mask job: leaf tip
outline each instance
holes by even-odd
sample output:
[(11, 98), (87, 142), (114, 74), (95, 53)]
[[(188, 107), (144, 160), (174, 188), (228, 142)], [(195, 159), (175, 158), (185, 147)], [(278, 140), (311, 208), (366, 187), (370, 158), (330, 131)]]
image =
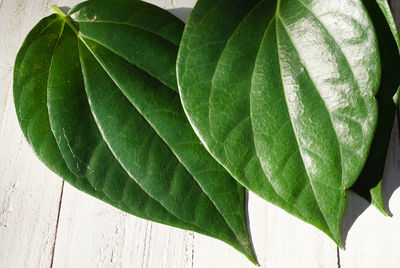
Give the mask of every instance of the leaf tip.
[(245, 256), (248, 260), (256, 266), (260, 267), (260, 265), (257, 258), (255, 251), (250, 241), (248, 241), (250, 242), (239, 249)]
[(251, 255), (249, 255), (247, 256), (248, 260), (256, 266), (259, 267), (261, 266), (258, 261), (257, 258), (256, 258), (254, 253)]
[(390, 216), (388, 212), (383, 204), (379, 205), (381, 204), (377, 204), (373, 203), (373, 204), (378, 210), (382, 215), (387, 217)]
[(341, 234), (340, 229), (335, 233), (332, 233), (332, 231), (329, 235), (329, 233), (326, 233), (336, 244), (340, 249), (345, 250), (345, 248), (342, 238)]

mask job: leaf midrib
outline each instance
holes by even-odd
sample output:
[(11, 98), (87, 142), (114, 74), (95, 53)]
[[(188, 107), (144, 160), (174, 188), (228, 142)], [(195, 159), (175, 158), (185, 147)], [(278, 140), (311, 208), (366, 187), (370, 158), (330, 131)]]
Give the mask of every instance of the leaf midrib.
[[(129, 99), (121, 88), (112, 76), (101, 62), (94, 53), (84, 39), (88, 37), (82, 35), (72, 24), (69, 17), (62, 13), (61, 14), (58, 12), (60, 16), (67, 25), (72, 28), (72, 29), (76, 35), (82, 42), (92, 54), (96, 60), (113, 81), (115, 85), (117, 85), (121, 92), (128, 100), (131, 103), (135, 106), (135, 108), (158, 135), (162, 138), (163, 142), (167, 144), (163, 137), (157, 131), (154, 127), (144, 116), (137, 108)], [(228, 223), (223, 214), (218, 209), (213, 201), (195, 179), (195, 182), (212, 203), (215, 208), (224, 220), (230, 230), (234, 235), (238, 243), (242, 244), (239, 238)], [(175, 156), (179, 161), (185, 168), (187, 170), (186, 166), (182, 162), (180, 158), (175, 154), (174, 150), (171, 150)], [(104, 47), (112, 52), (118, 56), (122, 57), (116, 53), (108, 48), (103, 46)], [(97, 43), (102, 46), (97, 40), (90, 40)], [(153, 78), (153, 76), (144, 71)], [(127, 170), (121, 165), (124, 169), (127, 173)], [(130, 63), (136, 66), (136, 65), (128, 61)], [(158, 82), (163, 83), (157, 79)], [(208, 233), (210, 231), (204, 230)], [(199, 225), (198, 228), (202, 229)], [(219, 234), (213, 234), (217, 236)], [(126, 60), (123, 56), (122, 58)], [(109, 148), (109, 146), (111, 145), (107, 144)], [(160, 203), (162, 206), (164, 205)]]
[[(87, 38), (82, 35), (79, 38), (91, 53), (96, 60), (112, 80), (117, 87), (118, 87), (120, 91), (124, 96), (135, 108), (144, 119), (152, 128), (163, 141), (164, 143), (168, 145), (164, 138), (157, 130), (147, 119), (136, 106), (133, 102), (130, 101), (130, 100), (123, 90), (122, 90), (120, 85), (116, 82), (112, 75), (111, 75), (107, 69), (97, 57), (93, 51), (91, 50), (89, 45), (85, 42), (84, 38)], [(199, 187), (202, 191), (212, 203), (216, 210), (221, 216), (222, 217), (232, 233), (233, 233), (236, 239), (239, 244), (242, 244), (239, 238), (233, 230), (230, 225), (225, 218), (213, 201), (198, 182), (194, 179), (193, 178), (194, 181)], [(180, 157), (176, 154), (174, 150), (170, 149), (171, 151), (178, 160), (180, 164), (182, 164), (184, 168), (188, 171), (186, 166), (185, 165), (182, 161)], [(95, 40), (90, 39), (94, 42), (102, 46), (102, 44), (101, 44)], [(114, 53), (115, 52), (111, 50), (104, 46), (103, 47), (109, 50)], [(123, 169), (130, 174), (125, 168)], [(116, 52), (115, 54), (120, 57)], [(162, 206), (164, 205), (160, 203)], [(219, 234), (215, 234), (213, 235), (217, 235)], [(201, 228), (200, 226), (197, 227)], [(109, 143), (108, 146), (110, 146)], [(189, 174), (191, 174), (190, 171)]]
[[(73, 28), (72, 24), (67, 22), (68, 18), (64, 18), (60, 16), (61, 18), (58, 19), (54, 22), (58, 22), (57, 21), (62, 23), (62, 29), (59, 34), (57, 43), (56, 44), (52, 53), (51, 59), (51, 63), (49, 66), (47, 84), (48, 86), (51, 70), (52, 64), (56, 50), (61, 39), (65, 25), (66, 24), (67, 24), (72, 28)], [(207, 230), (204, 229), (196, 224), (182, 220), (176, 216), (171, 212), (162, 204), (158, 200), (154, 198), (142, 188), (142, 190), (146, 193), (148, 197), (161, 205), (167, 212), (181, 221), (186, 223), (190, 225), (192, 224), (194, 225), (205, 233), (211, 234), (212, 235), (218, 238), (218, 234), (216, 234), (212, 233)], [(95, 187), (90, 180), (85, 177), (87, 176), (81, 176), (84, 177), (87, 182), (95, 189)], [(54, 133), (52, 133), (51, 121), (49, 120), (50, 131), (51, 131), (53, 137), (54, 137)], [(121, 203), (126, 205), (123, 200), (119, 201), (114, 201), (116, 202)], [(78, 34), (74, 31), (78, 38), (82, 38), (78, 32)], [(106, 196), (107, 196), (103, 191), (99, 191)], [(73, 174), (74, 179), (76, 177), (77, 179), (77, 176)], [(70, 170), (68, 166), (65, 167), (69, 170)], [(130, 178), (132, 176), (128, 173)], [(112, 198), (108, 197), (112, 200), (114, 200)], [(28, 126), (28, 128), (30, 123), (29, 121)], [(127, 172), (125, 168), (123, 169)], [(47, 96), (46, 94), (46, 98), (47, 100)], [(108, 143), (107, 146), (109, 146)], [(71, 153), (73, 153), (72, 150)]]
[[(328, 227), (332, 235), (336, 234), (333, 232), (331, 227), (326, 218), (325, 214), (321, 208), (315, 193), (315, 190), (312, 184), (306, 168), (304, 167), (305, 172), (306, 170), (307, 177), (309, 180), (309, 185), (310, 185), (312, 189), (317, 202), (316, 202), (321, 212), (327, 227)], [(280, 9), (281, 1), (283, 0), (277, 0), (276, 11), (275, 15), (271, 18), (271, 20), (266, 28), (267, 29), (268, 29), (270, 25), (275, 19), (276, 22), (279, 17), (280, 19)], [(262, 0), (264, 1), (261, 1), (253, 7), (237, 26), (233, 32), (234, 34), (236, 31), (242, 24), (246, 19), (258, 6), (259, 5), (265, 1), (266, 0)], [(224, 49), (223, 49), (217, 62), (215, 71), (218, 67), (221, 58), (227, 45), (226, 45)], [(341, 148), (339, 144), (339, 142), (336, 131), (335, 132), (335, 133), (340, 153), (341, 155)], [(212, 79), (212, 85), (214, 82), (216, 73), (214, 70), (214, 73)], [(225, 44), (229, 44), (231, 41), (233, 34), (231, 36)], [(210, 90), (209, 99), (209, 104), (211, 100), (212, 90)], [(309, 8), (306, 6), (304, 7), (308, 9), (309, 13), (310, 11), (315, 18), (315, 14), (311, 12)], [(305, 5), (303, 1), (298, 0), (301, 5)], [(279, 193), (275, 191), (276, 194), (285, 200)], [(343, 186), (343, 174), (341, 177), (341, 182)], [(333, 127), (333, 124), (331, 116), (329, 116), (329, 117)], [(297, 137), (298, 136), (294, 135), (296, 139), (297, 145), (298, 143)], [(209, 117), (209, 121), (210, 127), (211, 127), (210, 115)], [(260, 160), (257, 153), (254, 153), (257, 155), (258, 161), (260, 161)], [(317, 18), (318, 21), (325, 27), (319, 19)], [(260, 46), (264, 38), (264, 35), (261, 41), (260, 42)], [(290, 120), (292, 125), (292, 129), (293, 128), (293, 124), (292, 120)], [(325, 104), (325, 108), (328, 110), (326, 106), (325, 102), (322, 100)], [(211, 132), (210, 131), (211, 136), (215, 139)], [(257, 52), (256, 62), (258, 57), (258, 53)], [(276, 29), (276, 34), (278, 35), (278, 29), (277, 31)], [(251, 132), (254, 134), (252, 129), (250, 129)], [(346, 59), (347, 60), (343, 52), (342, 53)], [(348, 68), (352, 71), (352, 69), (350, 67)], [(211, 111), (209, 108), (209, 115)], [(278, 54), (278, 56), (280, 62), (280, 58)], [(354, 75), (353, 72), (352, 73), (354, 79)], [(303, 167), (304, 165), (304, 161), (302, 161), (303, 163)], [(342, 163), (341, 165), (341, 171), (342, 169)], [(343, 161), (342, 158), (341, 156), (341, 161)], [(278, 37), (277, 35), (277, 40), (278, 42)], [(290, 36), (288, 32), (289, 38)], [(252, 73), (254, 74), (254, 70)], [(357, 81), (353, 80), (357, 83)], [(329, 115), (330, 115), (329, 111), (328, 111)], [(285, 101), (287, 102), (286, 98)], [(333, 129), (335, 130), (334, 126)], [(292, 43), (293, 45), (293, 40)], [(301, 153), (300, 154), (302, 157)]]
[[(307, 177), (314, 196), (319, 209), (322, 215), (326, 225), (328, 227), (331, 234), (334, 237), (337, 232), (333, 232), (331, 225), (328, 221), (324, 211), (320, 206), (320, 202), (318, 198), (314, 187), (313, 182), (304, 163), (305, 163), (303, 155), (300, 149), (300, 143), (296, 134), (295, 128), (293, 124), (293, 118), (292, 120), (289, 110), (288, 113), (294, 136), (296, 141), (299, 153), (302, 159), (302, 165)], [(282, 0), (277, 0), (277, 6), (275, 16), (271, 18), (271, 22), (275, 20), (275, 27), (277, 47), (277, 55), (282, 84), (283, 91), (284, 89), (282, 74), (280, 51), (278, 23), (278, 19), (281, 22), (292, 44), (296, 50), (296, 53), (300, 56), (297, 48), (285, 24), (280, 15), (280, 5)], [(333, 124), (331, 115), (329, 111), (326, 106), (325, 102), (320, 95), (320, 97), (328, 113), (330, 121), (334, 130), (336, 139), (339, 149), (341, 155), (341, 148), (339, 144), (339, 140), (335, 129)], [(315, 15), (311, 11), (301, 0), (297, 0), (301, 5), (305, 6), (306, 9), (323, 25)], [(286, 95), (284, 91), (286, 106), (288, 107), (287, 93)], [(343, 186), (343, 174), (341, 177), (341, 183)], [(314, 81), (310, 78), (311, 80), (315, 88), (316, 88)], [(267, 29), (263, 37), (263, 41), (264, 40)], [(258, 56), (257, 54), (256, 61), (257, 63)], [(342, 163), (340, 167), (342, 172)], [(262, 42), (259, 44), (262, 45)], [(342, 160), (342, 156), (340, 159)]]
[[(293, 132), (297, 145), (299, 153), (302, 159), (302, 165), (304, 170), (306, 174), (314, 196), (319, 209), (328, 228), (332, 235), (334, 236), (334, 234), (332, 230), (332, 228), (328, 222), (325, 214), (320, 205), (320, 203), (317, 197), (311, 177), (308, 172), (308, 169), (306, 168), (304, 163), (305, 163), (303, 155), (301, 152), (300, 147), (301, 149), (300, 144), (298, 138), (296, 134), (295, 128), (293, 124), (293, 120), (291, 117), (289, 110), (288, 109), (288, 114), (291, 125)], [(281, 76), (282, 86), (283, 93), (285, 97), (286, 106), (288, 107), (288, 104), (287, 95), (285, 92), (283, 83), (282, 72), (281, 64), (280, 51), (279, 47), (280, 47), (279, 41), (278, 28), (278, 23), (279, 13), (277, 13), (274, 18), (271, 19), (275, 21), (276, 32), (277, 50), (277, 54), (279, 66), (279, 71)]]

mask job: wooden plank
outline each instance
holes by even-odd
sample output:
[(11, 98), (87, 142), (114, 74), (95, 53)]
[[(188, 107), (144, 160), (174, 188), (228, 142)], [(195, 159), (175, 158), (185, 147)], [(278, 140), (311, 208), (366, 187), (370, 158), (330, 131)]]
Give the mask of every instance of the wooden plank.
[(266, 225), (268, 237), (267, 238), (267, 261), (268, 267), (283, 267), (287, 268), (294, 267), (337, 267), (337, 249), (336, 244), (325, 235), (314, 227), (297, 219), (278, 208), (272, 205), (268, 205), (267, 210), (267, 221)]
[(12, 77), (14, 61), (14, 57), (9, 57), (16, 54), (20, 45), (23, 31), (23, 26), (25, 18), (25, 13), (27, 9), (27, 0), (9, 1), (2, 0), (4, 1), (0, 1), (0, 36), (2, 36), (2, 42), (0, 42), (0, 84), (3, 90), (0, 90), (0, 131), (3, 126), (3, 119), (6, 113), (5, 112), (8, 101), (9, 102), (12, 84)]
[(65, 184), (54, 259), (54, 267), (188, 267), (192, 267), (192, 249), (193, 237), (192, 233), (137, 218), (126, 214), (92, 197), (78, 191), (70, 185)]
[[(16, 117), (13, 115), (5, 119), (5, 126), (0, 136), (0, 220), (0, 258), (2, 267), (46, 267), (50, 264), (52, 253), (61, 187), (61, 181), (56, 175), (51, 173), (37, 158), (26, 142), (17, 124)], [(7, 112), (14, 114), (13, 106), (9, 106)]]

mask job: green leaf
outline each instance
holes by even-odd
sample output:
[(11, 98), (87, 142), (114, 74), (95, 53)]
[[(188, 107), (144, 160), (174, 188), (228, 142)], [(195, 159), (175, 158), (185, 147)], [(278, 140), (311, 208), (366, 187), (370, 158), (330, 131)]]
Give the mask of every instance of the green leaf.
[(248, 234), (245, 213), (245, 191), (207, 151), (194, 133), (184, 114), (177, 91), (175, 65), (179, 42), (184, 26), (182, 22), (162, 9), (140, 1), (118, 0), (92, 0), (78, 5), (66, 16), (57, 8), (58, 15), (52, 15), (39, 22), (27, 37), (16, 59), (14, 79), (14, 96), (17, 115), (23, 132), (39, 157), (47, 166), (75, 187), (131, 214), (154, 221), (197, 232), (220, 239), (231, 245), (255, 262)]
[(199, 0), (188, 20), (182, 39), (177, 63), (179, 88), (184, 108), (194, 129), (214, 157), (242, 184), (263, 198), (322, 230), (341, 247), (340, 226), (346, 202), (346, 189), (354, 184), (366, 161), (377, 121), (377, 105), (375, 97), (380, 81), (380, 59), (373, 25), (364, 6), (357, 0), (333, 1), (280, 0), (276, 1)]
[[(384, 16), (396, 42), (397, 46), (400, 51), (400, 38), (399, 34), (394, 17), (392, 13), (390, 5), (388, 1), (389, 0), (375, 0)], [(372, 0), (364, 0), (367, 6), (371, 4)], [(375, 12), (377, 11), (373, 10), (373, 16)]]
[(363, 0), (364, 3), (372, 19), (375, 29), (377, 35), (382, 66), (382, 76), (379, 90), (376, 96), (379, 111), (377, 127), (366, 164), (358, 179), (351, 189), (355, 192), (369, 201), (386, 216), (388, 214), (382, 199), (382, 184), (384, 168), (396, 112), (396, 98), (393, 98), (400, 84), (400, 74), (399, 38), (396, 28), (389, 6), (386, 0)]

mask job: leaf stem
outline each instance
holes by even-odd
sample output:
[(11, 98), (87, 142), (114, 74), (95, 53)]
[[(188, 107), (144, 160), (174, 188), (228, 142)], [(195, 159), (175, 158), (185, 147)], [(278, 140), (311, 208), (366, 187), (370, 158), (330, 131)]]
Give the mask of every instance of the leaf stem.
[(80, 36), (80, 34), (79, 32), (73, 23), (70, 17), (63, 12), (58, 6), (52, 4), (51, 9), (53, 9), (64, 21), (74, 32), (77, 36)]

